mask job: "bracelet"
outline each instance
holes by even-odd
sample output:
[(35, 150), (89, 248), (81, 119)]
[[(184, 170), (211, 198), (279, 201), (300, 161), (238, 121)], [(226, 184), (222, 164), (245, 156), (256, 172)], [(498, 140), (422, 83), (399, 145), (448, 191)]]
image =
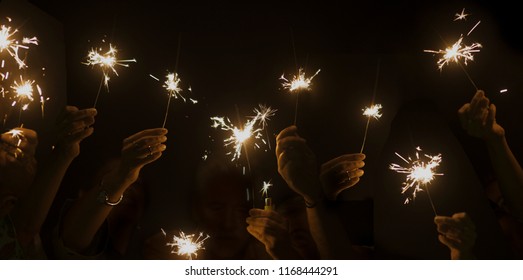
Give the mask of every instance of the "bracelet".
[(115, 206), (119, 204), (123, 199), (123, 193), (120, 197), (116, 202), (111, 202), (109, 199), (108, 192), (104, 189), (103, 188), (103, 182), (104, 184), (103, 178), (102, 181), (101, 180), (100, 185), (102, 188), (99, 193), (97, 197), (97, 201), (102, 204), (104, 204), (110, 206)]

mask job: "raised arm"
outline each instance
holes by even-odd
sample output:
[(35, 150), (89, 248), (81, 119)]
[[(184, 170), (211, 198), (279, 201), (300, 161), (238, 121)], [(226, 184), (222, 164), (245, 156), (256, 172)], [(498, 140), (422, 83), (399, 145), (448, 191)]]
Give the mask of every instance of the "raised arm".
[(496, 121), (496, 105), (490, 104), (489, 100), (480, 89), (475, 95), (470, 103), (463, 105), (458, 112), (462, 126), (467, 131), (469, 135), (483, 139), (486, 143), (495, 173), (505, 202), (512, 214), (521, 221), (523, 221), (523, 170), (511, 150), (505, 137), (505, 131)]

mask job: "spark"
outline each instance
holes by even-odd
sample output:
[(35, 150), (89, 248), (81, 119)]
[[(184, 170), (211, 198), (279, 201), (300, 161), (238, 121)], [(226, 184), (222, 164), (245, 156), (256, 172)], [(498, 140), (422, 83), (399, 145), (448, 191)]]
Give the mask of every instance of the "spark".
[(433, 53), (442, 55), (442, 57), (437, 61), (438, 67), (441, 71), (445, 65), (449, 64), (450, 62), (454, 62), (459, 63), (462, 58), (464, 64), (467, 65), (468, 60), (473, 61), (474, 57), (473, 54), (479, 52), (482, 45), (478, 43), (474, 43), (470, 46), (462, 45), (463, 36), (461, 36), (456, 43), (449, 47), (444, 50), (437, 50), (439, 51), (431, 50), (424, 50), (424, 52)]
[(10, 135), (12, 139), (17, 139), (18, 141), (17, 145), (16, 146), (18, 147), (23, 139), (24, 138), (24, 134), (22, 130), (15, 128), (13, 129), (12, 129), (6, 133)]
[(363, 113), (363, 115), (368, 117), (369, 118), (374, 117), (372, 118), (379, 119), (382, 115), (380, 111), (382, 109), (382, 105), (380, 104), (376, 104), (369, 107), (365, 107), (367, 108), (362, 109)]
[(272, 185), (271, 180), (267, 181), (269, 182), (263, 182), (263, 185), (260, 191), (262, 194), (262, 196), (268, 197), (268, 191), (271, 186), (273, 186), (273, 183)]
[[(197, 257), (199, 250), (206, 249), (203, 247), (205, 240), (211, 237), (208, 235), (204, 236), (204, 232), (200, 232), (198, 236), (195, 234), (191, 234), (187, 235), (182, 231), (180, 231), (180, 236), (173, 235), (173, 241), (166, 243), (167, 246), (171, 246), (172, 251), (170, 252), (176, 254), (180, 256), (184, 256), (191, 260), (192, 260), (193, 256)], [(162, 230), (163, 234), (166, 235), (165, 231)]]
[(501, 94), (508, 92), (508, 89), (503, 89), (499, 91)]
[(405, 167), (395, 163), (389, 164), (389, 169), (390, 169), (399, 173), (407, 174), (406, 179), (403, 185), (401, 193), (404, 194), (410, 189), (412, 189), (412, 198), (407, 197), (404, 203), (405, 205), (416, 198), (416, 193), (422, 191), (421, 187), (431, 183), (435, 176), (440, 176), (444, 174), (440, 173), (436, 173), (435, 170), (440, 164), (442, 160), (441, 154), (433, 156), (425, 154), (423, 154), (423, 158), (420, 158), (421, 147), (416, 147), (416, 157), (413, 161), (410, 156), (406, 159), (396, 152), (395, 154), (401, 159), (409, 165)]
[[(219, 128), (224, 131), (228, 131), (232, 134), (224, 140), (224, 147), (232, 146), (234, 151), (226, 154), (232, 154), (232, 161), (240, 158), (241, 156), (242, 145), (244, 145), (250, 138), (259, 139), (263, 136), (261, 135), (262, 128), (256, 126), (258, 119), (251, 119), (246, 122), (243, 128), (239, 128), (233, 125), (230, 120), (223, 117), (216, 117), (218, 116), (209, 118), (214, 122), (211, 127), (215, 128)], [(259, 144), (254, 141), (254, 147), (259, 149)]]
[(461, 12), (462, 13), (457, 13), (456, 12), (454, 21), (461, 20), (465, 20), (467, 19), (465, 18), (471, 14), (466, 14), (465, 12), (465, 8), (463, 8)]
[(20, 48), (25, 49), (29, 49), (28, 45), (32, 44), (34, 45), (38, 45), (38, 40), (36, 37), (28, 38), (23, 37), (21, 43), (13, 37), (18, 31), (17, 29), (11, 30), (11, 26), (0, 25), (0, 52), (1, 54), (4, 50), (18, 63), (19, 69), (28, 68), (24, 61), (20, 58), (18, 53)]
[[(30, 103), (34, 101), (33, 94), (33, 85), (35, 81), (33, 80), (24, 80), (21, 75), (20, 78), (20, 83), (18, 83), (15, 79), (13, 87), (12, 85), (11, 87), (14, 91), (16, 100), (12, 103), (12, 106), (14, 106), (18, 103), (20, 103), (22, 107), (21, 106), (22, 110), (26, 110), (28, 107)], [(40, 86), (36, 85), (38, 91), (41, 97), (41, 91)]]
[(478, 21), (471, 29), (467, 34), (468, 37), (474, 30), (481, 22), (482, 21)]
[(310, 90), (310, 86), (313, 79), (321, 70), (322, 69), (318, 69), (316, 73), (310, 77), (309, 78), (305, 78), (305, 71), (301, 68), (299, 68), (298, 75), (293, 76), (292, 80), (289, 81), (288, 79), (284, 77), (283, 73), (279, 80), (283, 80), (282, 84), (283, 88), (288, 89), (289, 89), (290, 92), (294, 92), (300, 90)]
[(127, 59), (121, 60), (116, 57), (117, 53), (117, 49), (110, 44), (109, 45), (109, 50), (103, 54), (102, 48), (97, 49), (93, 48), (89, 51), (87, 57), (87, 61), (82, 63), (88, 66), (99, 66), (102, 70), (104, 82), (108, 92), (109, 88), (109, 79), (110, 81), (109, 73), (112, 72), (118, 77), (118, 73), (115, 67), (118, 66), (129, 67), (129, 62), (136, 62), (136, 59)]
[(257, 115), (250, 117), (255, 120), (260, 122), (263, 129), (267, 125), (267, 121), (269, 121), (271, 117), (273, 117), (277, 111), (277, 109), (273, 109), (269, 106), (264, 105), (262, 104), (258, 104), (259, 108), (254, 108), (253, 112)]

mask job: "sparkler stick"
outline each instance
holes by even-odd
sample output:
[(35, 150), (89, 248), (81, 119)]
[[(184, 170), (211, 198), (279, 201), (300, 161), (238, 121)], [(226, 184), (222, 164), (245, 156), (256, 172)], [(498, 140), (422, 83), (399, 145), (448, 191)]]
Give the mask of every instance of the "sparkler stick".
[[(210, 238), (209, 234), (204, 237), (204, 232), (200, 232), (198, 236), (195, 234), (191, 234), (187, 235), (187, 234), (180, 230), (180, 236), (173, 235), (173, 241), (166, 243), (167, 246), (171, 246), (172, 251), (170, 252), (176, 254), (180, 256), (184, 256), (191, 261), (193, 258), (198, 256), (198, 251), (205, 249), (203, 246), (205, 241)], [(162, 229), (163, 234), (166, 236), (166, 232)]]
[(97, 103), (101, 89), (103, 83), (106, 87), (108, 93), (109, 91), (109, 79), (110, 81), (109, 73), (113, 73), (118, 77), (118, 73), (115, 67), (118, 66), (129, 67), (129, 62), (136, 62), (136, 59), (127, 59), (121, 60), (116, 57), (117, 49), (110, 44), (109, 45), (109, 50), (102, 54), (102, 48), (97, 48), (99, 49), (92, 48), (88, 53), (86, 62), (81, 62), (85, 65), (90, 66), (99, 66), (102, 70), (102, 81), (96, 96), (95, 101), (93, 108), (96, 108)]
[(167, 79), (164, 85), (164, 86), (167, 90), (169, 92), (169, 96), (165, 115), (163, 123), (162, 128), (166, 128), (165, 127), (170, 106), (171, 97), (174, 95), (175, 98), (181, 97), (184, 101), (185, 103), (185, 98), (179, 93), (183, 90), (179, 87), (179, 83), (182, 81), (178, 78), (178, 74), (176, 72), (178, 69), (179, 60), (181, 47), (181, 33), (179, 33), (177, 53), (176, 57), (175, 68), (175, 74), (171, 73), (167, 75)]
[[(378, 111), (382, 109), (382, 104), (374, 104), (370, 106), (372, 107), (368, 107), (364, 109), (363, 110), (363, 115), (367, 116), (367, 121), (362, 146), (359, 153), (363, 153), (364, 148), (366, 141), (370, 119), (372, 116), (376, 119), (378, 119), (382, 116), (380, 112)], [(376, 77), (373, 92), (372, 103), (374, 103), (375, 97), (376, 95), (379, 76), (380, 68), (380, 60), (378, 60), (376, 72)]]
[(440, 176), (444, 174), (440, 173), (436, 173), (435, 170), (440, 164), (442, 160), (441, 154), (433, 156), (425, 154), (423, 154), (423, 158), (420, 158), (421, 147), (416, 147), (416, 157), (414, 160), (410, 157), (406, 159), (396, 152), (395, 154), (409, 166), (405, 167), (395, 163), (389, 164), (389, 169), (401, 173), (406, 174), (406, 180), (401, 184), (403, 185), (401, 193), (404, 194), (410, 189), (412, 190), (412, 198), (407, 197), (404, 204), (406, 204), (415, 199), (417, 192), (423, 191), (421, 187), (425, 186), (430, 201), (435, 214), (437, 215), (436, 211), (428, 190), (428, 185), (431, 183), (435, 176)]
[(315, 74), (310, 77), (306, 78), (305, 76), (306, 74), (303, 68), (299, 68), (297, 75), (294, 75), (292, 79), (288, 80), (283, 73), (279, 80), (282, 80), (282, 85), (284, 89), (288, 89), (290, 93), (296, 93), (296, 103), (295, 112), (294, 123), (295, 125), (297, 120), (298, 104), (298, 100), (299, 94), (303, 91), (310, 91), (311, 83), (313, 79), (322, 69), (318, 69)]

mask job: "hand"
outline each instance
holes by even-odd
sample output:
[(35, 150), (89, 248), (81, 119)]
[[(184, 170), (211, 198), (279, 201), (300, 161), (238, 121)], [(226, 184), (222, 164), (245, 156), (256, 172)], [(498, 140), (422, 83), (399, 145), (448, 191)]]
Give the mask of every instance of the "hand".
[[(33, 130), (25, 128), (16, 128), (0, 135), (0, 142), (3, 150), (6, 154), (5, 160), (9, 162), (22, 161), (29, 159), (34, 159), (34, 157), (38, 143), (37, 133)], [(14, 134), (15, 131), (19, 133)]]
[(129, 183), (135, 182), (142, 167), (159, 159), (167, 146), (163, 144), (167, 139), (166, 135), (168, 131), (163, 128), (157, 128), (155, 129), (149, 129), (141, 131), (123, 140), (122, 159), (118, 172), (123, 175), (125, 180)]
[(504, 129), (496, 122), (496, 106), (490, 103), (489, 99), (485, 96), (483, 91), (478, 90), (470, 103), (465, 104), (458, 110), (458, 114), (462, 127), (466, 130), (469, 135), (489, 141), (504, 137), (505, 133)]
[(321, 166), (320, 176), (324, 193), (328, 199), (333, 200), (344, 190), (349, 188), (357, 184), (364, 173), (361, 169), (365, 164), (364, 162), (365, 156), (364, 154), (344, 154), (325, 163)]
[(313, 204), (323, 196), (320, 186), (316, 160), (315, 156), (307, 145), (305, 140), (298, 135), (296, 126), (290, 126), (280, 132), (276, 139), (276, 154), (278, 166), (278, 171), (291, 189), (303, 197), (308, 204)]
[[(15, 192), (21, 194), (28, 188), (32, 181), (36, 172), (36, 161), (34, 156), (38, 142), (36, 132), (26, 128), (17, 128), (15, 129), (0, 135), (0, 186), (6, 186)], [(12, 132), (14, 131), (18, 131), (21, 133), (16, 136)]]
[(91, 135), (94, 131), (93, 125), (95, 121), (95, 117), (97, 114), (97, 110), (93, 108), (80, 110), (76, 107), (72, 106), (66, 106), (62, 114), (57, 118), (58, 134), (57, 132), (58, 139), (54, 150), (67, 159), (74, 159), (80, 154), (80, 142)]
[(275, 259), (284, 259), (294, 252), (295, 252), (291, 245), (290, 235), (288, 229), (288, 223), (286, 219), (275, 211), (258, 209), (251, 209), (249, 212), (250, 217), (247, 217), (246, 221), (248, 225), (246, 230), (253, 236), (265, 245), (266, 251)]
[(451, 255), (452, 259), (464, 259), (473, 258), (472, 251), (476, 238), (475, 225), (467, 214), (463, 212), (454, 214), (452, 217), (440, 216), (436, 216), (434, 219), (439, 234), (438, 238), (440, 242), (447, 246), (451, 251)]

